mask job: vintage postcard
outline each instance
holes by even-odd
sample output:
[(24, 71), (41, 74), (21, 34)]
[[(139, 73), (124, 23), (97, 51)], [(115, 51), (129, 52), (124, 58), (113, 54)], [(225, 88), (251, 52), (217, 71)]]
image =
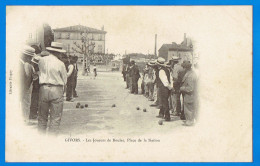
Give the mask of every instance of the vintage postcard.
[(6, 137), (5, 158), (6, 162), (252, 162), (252, 12), (252, 6), (6, 6)]

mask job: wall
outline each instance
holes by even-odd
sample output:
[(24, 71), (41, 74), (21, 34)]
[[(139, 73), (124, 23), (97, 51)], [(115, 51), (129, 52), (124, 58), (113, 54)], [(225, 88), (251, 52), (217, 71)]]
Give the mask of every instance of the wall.
[(159, 57), (161, 57), (165, 59), (167, 62), (168, 58), (168, 49), (161, 49), (157, 52), (159, 52)]
[[(76, 48), (76, 46), (74, 44), (75, 40), (78, 44), (81, 44), (81, 35), (78, 33), (59, 32), (55, 32), (54, 35), (54, 41), (58, 42), (63, 43), (63, 49), (67, 50), (68, 49), (68, 45), (70, 45), (70, 52), (73, 53), (74, 53), (74, 50), (73, 52), (72, 47)], [(88, 36), (91, 40), (93, 35), (93, 40), (91, 41), (95, 43), (94, 52), (95, 53), (105, 53), (105, 34), (92, 34), (88, 34)], [(75, 53), (78, 57), (80, 55), (76, 53)], [(68, 40), (68, 36), (70, 37)], [(68, 35), (69, 34), (71, 35)]]
[(168, 59), (172, 59), (173, 56), (176, 56), (181, 58), (181, 61), (186, 60), (190, 60), (188, 61), (192, 62), (192, 53), (189, 51), (177, 51), (179, 52), (175, 51), (168, 51)]

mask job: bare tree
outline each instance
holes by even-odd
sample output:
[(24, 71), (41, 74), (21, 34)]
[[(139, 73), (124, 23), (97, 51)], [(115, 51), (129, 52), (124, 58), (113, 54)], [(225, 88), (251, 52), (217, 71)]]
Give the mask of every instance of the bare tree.
[(71, 48), (73, 49), (72, 50), (83, 55), (83, 70), (82, 75), (85, 75), (86, 71), (87, 64), (89, 64), (89, 60), (90, 54), (94, 51), (95, 43), (91, 40), (93, 40), (92, 37), (89, 37), (89, 33), (85, 31), (84, 33), (81, 33), (81, 40), (80, 42), (76, 42), (76, 40), (73, 44), (76, 46)]

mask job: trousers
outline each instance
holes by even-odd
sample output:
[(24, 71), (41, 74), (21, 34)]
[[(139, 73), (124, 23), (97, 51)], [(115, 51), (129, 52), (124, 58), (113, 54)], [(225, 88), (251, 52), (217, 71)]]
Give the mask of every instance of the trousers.
[(72, 76), (67, 79), (66, 96), (66, 100), (71, 100), (72, 99), (73, 87), (73, 77)]
[(160, 110), (159, 115), (161, 115), (165, 117), (166, 118), (170, 118), (169, 108), (169, 104), (168, 100), (170, 92), (167, 88), (163, 87), (159, 87), (158, 90), (158, 94), (157, 94), (159, 98), (159, 104)]
[(39, 99), (39, 91), (40, 87), (39, 83), (39, 79), (34, 81), (33, 82), (33, 86), (32, 90), (31, 101), (30, 110), (29, 119), (36, 119), (38, 115), (38, 111)]
[(48, 120), (48, 117), (50, 113), (49, 133), (54, 133), (58, 132), (61, 120), (63, 108), (63, 86), (47, 85), (42, 85), (40, 86), (39, 97), (39, 105), (38, 124), (38, 130), (41, 132), (46, 132)]
[(129, 78), (129, 74), (126, 74), (126, 87), (129, 88), (129, 83), (130, 85), (129, 81), (130, 82)]
[(132, 89), (131, 93), (139, 94), (138, 93), (138, 81), (139, 79), (132, 77)]
[(77, 73), (75, 73), (74, 77), (73, 75), (72, 89), (72, 93), (75, 98), (77, 95), (76, 89), (77, 83)]

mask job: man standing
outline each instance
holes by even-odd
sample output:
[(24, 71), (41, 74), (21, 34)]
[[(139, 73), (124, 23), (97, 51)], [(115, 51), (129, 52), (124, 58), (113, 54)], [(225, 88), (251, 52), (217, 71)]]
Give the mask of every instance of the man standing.
[(170, 121), (169, 104), (168, 99), (170, 94), (170, 90), (173, 88), (170, 81), (170, 73), (168, 69), (166, 67), (165, 63), (165, 59), (161, 57), (159, 57), (157, 61), (157, 64), (159, 68), (159, 78), (157, 82), (158, 83), (158, 87), (159, 103), (160, 109), (159, 116), (156, 117), (163, 118), (167, 121)]
[(149, 106), (153, 107), (158, 107), (159, 109), (159, 98), (158, 91), (159, 91), (158, 87), (159, 71), (157, 63), (157, 60), (154, 66), (153, 65), (154, 73), (154, 79), (155, 77), (154, 82), (154, 94), (153, 92), (154, 103)]
[(184, 103), (183, 101), (184, 107), (184, 112), (186, 119), (186, 125), (189, 126), (194, 124), (194, 117), (196, 112), (197, 90), (197, 80), (196, 73), (191, 69), (192, 63), (191, 65), (190, 61), (183, 61), (183, 63), (182, 65), (186, 72), (185, 77), (184, 75), (182, 82), (182, 87), (181, 85), (180, 90), (183, 94), (184, 98)]
[(135, 61), (132, 60), (131, 63), (131, 67), (132, 65), (130, 72), (131, 74), (130, 75), (132, 79), (132, 89), (131, 93), (138, 94), (138, 81), (140, 77), (139, 69), (138, 68), (135, 64)]
[(179, 116), (181, 113), (180, 92), (180, 87), (182, 79), (184, 75), (182, 76), (181, 77), (180, 72), (184, 69), (181, 66), (180, 62), (180, 58), (176, 56), (173, 56), (171, 60), (172, 71), (173, 83), (174, 90), (171, 95), (171, 104), (174, 117), (175, 116)]
[(38, 129), (42, 132), (46, 132), (47, 125), (48, 121), (49, 109), (50, 111), (50, 121), (49, 132), (56, 132), (59, 127), (61, 119), (63, 107), (63, 97), (64, 87), (67, 81), (67, 74), (66, 69), (64, 63), (60, 60), (61, 54), (65, 53), (66, 51), (62, 49), (62, 43), (52, 42), (50, 47), (45, 48), (50, 52), (50, 55), (45, 57), (41, 58), (39, 62), (39, 81), (40, 85), (39, 100), (39, 106), (38, 125)]
[(34, 55), (35, 57), (35, 49), (29, 46), (25, 46), (23, 49), (22, 54), (20, 60), (20, 81), (21, 85), (20, 90), (20, 98), (24, 121), (27, 121), (29, 118), (30, 108), (31, 102), (30, 98), (31, 94), (30, 88), (32, 83), (33, 77), (33, 67), (31, 64), (31, 60)]
[(154, 67), (156, 63), (156, 61), (155, 60), (151, 60), (148, 64), (149, 68), (148, 77), (149, 79), (148, 84), (149, 96), (148, 100), (150, 101), (154, 101), (154, 92), (155, 82), (154, 84), (155, 80), (156, 76), (155, 77), (155, 72)]
[(126, 77), (126, 89), (130, 88), (130, 84), (129, 75), (130, 68), (128, 62), (126, 65), (126, 71), (125, 69)]
[(37, 122), (38, 112), (39, 95), (39, 91), (40, 87), (39, 82), (39, 69), (38, 65), (40, 57), (40, 52), (36, 53), (38, 54), (32, 58), (31, 63), (32, 61), (33, 71), (33, 83), (31, 101), (30, 111), (29, 118), (30, 122)]
[(72, 98), (73, 92), (73, 87), (74, 75), (75, 69), (73, 64), (73, 60), (71, 56), (69, 58), (69, 62), (67, 75), (67, 79), (66, 94), (66, 101), (69, 101), (73, 102), (73, 96)]
[(73, 97), (78, 97), (76, 90), (77, 83), (78, 71), (77, 62), (78, 58), (79, 57), (75, 56), (72, 58), (73, 62), (74, 69), (73, 78), (73, 85), (72, 88), (73, 86), (72, 94), (73, 92)]

